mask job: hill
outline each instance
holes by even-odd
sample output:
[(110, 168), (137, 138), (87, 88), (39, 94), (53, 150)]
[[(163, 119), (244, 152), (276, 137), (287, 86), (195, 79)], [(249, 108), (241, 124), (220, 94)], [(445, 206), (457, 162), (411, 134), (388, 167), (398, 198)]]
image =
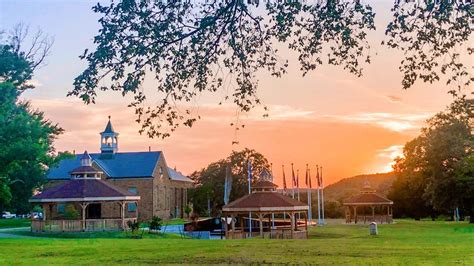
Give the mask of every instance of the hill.
[(373, 188), (376, 189), (377, 193), (386, 196), (392, 184), (395, 179), (395, 175), (392, 171), (391, 173), (380, 173), (376, 174), (360, 175), (343, 179), (335, 183), (325, 187), (324, 194), (326, 200), (331, 200), (338, 201), (346, 199), (354, 195), (359, 193), (367, 180)]

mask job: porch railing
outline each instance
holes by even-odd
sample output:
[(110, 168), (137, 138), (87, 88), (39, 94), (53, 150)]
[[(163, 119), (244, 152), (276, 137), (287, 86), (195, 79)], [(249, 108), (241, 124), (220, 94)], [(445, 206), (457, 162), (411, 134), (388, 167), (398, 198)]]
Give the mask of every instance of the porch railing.
[(124, 218), (124, 225), (122, 228), (122, 219), (86, 219), (84, 225), (82, 220), (32, 220), (31, 227), (32, 232), (68, 232), (91, 231), (110, 231), (129, 230), (127, 223), (129, 221), (135, 222), (137, 218)]
[(270, 231), (264, 231), (262, 237), (259, 232), (255, 232), (249, 233), (251, 232), (235, 231), (228, 231), (226, 235), (226, 239), (236, 239), (253, 238), (276, 239), (307, 239), (307, 230), (302, 230), (294, 231), (292, 232), (290, 228), (286, 229), (273, 229)]

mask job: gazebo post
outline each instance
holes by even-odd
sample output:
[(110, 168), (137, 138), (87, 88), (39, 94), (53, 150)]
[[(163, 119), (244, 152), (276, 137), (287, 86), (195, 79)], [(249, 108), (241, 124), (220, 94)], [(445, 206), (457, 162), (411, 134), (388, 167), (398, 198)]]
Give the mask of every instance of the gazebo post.
[(305, 220), (305, 224), (306, 238), (308, 238), (308, 211), (306, 211), (304, 212)]
[(291, 227), (290, 233), (291, 235), (291, 239), (293, 239), (294, 233), (294, 227), (295, 221), (295, 217), (293, 212), (290, 213)]
[(259, 220), (260, 233), (260, 237), (264, 238), (263, 237), (263, 218), (262, 214), (258, 214)]
[(245, 231), (244, 222), (243, 216), (239, 216), (241, 215), (237, 216), (240, 218), (240, 226), (242, 233), (243, 237), (245, 235)]
[(375, 206), (372, 205), (371, 207), (372, 209), (372, 220), (375, 221)]
[(354, 206), (354, 221), (357, 225), (357, 206)]

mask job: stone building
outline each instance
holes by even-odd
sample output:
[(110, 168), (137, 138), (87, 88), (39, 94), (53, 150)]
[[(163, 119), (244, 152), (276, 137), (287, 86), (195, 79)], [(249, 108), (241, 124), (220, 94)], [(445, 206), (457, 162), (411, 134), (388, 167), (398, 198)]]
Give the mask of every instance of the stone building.
[[(188, 202), (188, 189), (193, 187), (193, 181), (174, 169), (168, 168), (163, 152), (159, 151), (137, 152), (119, 152), (119, 134), (114, 130), (110, 118), (104, 131), (100, 133), (101, 137), (101, 152), (89, 154), (92, 161), (92, 167), (101, 173), (101, 179), (114, 186), (140, 196), (138, 215), (139, 220), (149, 220), (154, 216), (158, 216), (164, 219), (184, 217), (184, 208)], [(48, 172), (48, 180), (47, 189), (71, 179), (71, 171), (81, 166), (81, 155), (76, 155), (72, 158), (62, 160), (59, 165)], [(113, 213), (118, 213), (119, 206), (111, 204), (102, 206), (97, 212), (103, 217), (107, 217)], [(127, 203), (126, 210), (128, 216), (136, 212), (138, 203)], [(56, 216), (64, 212), (65, 204), (58, 204), (53, 212)]]

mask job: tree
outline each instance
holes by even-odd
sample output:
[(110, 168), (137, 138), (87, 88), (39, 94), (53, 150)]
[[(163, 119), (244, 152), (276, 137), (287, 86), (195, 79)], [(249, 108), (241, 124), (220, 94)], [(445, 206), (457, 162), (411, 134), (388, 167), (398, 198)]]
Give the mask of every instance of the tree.
[(420, 136), (407, 143), (404, 148), (404, 158), (398, 158), (394, 170), (398, 176), (393, 186), (389, 197), (393, 198), (397, 206), (405, 214), (419, 218), (424, 214), (434, 211), (448, 214), (452, 213), (453, 209), (459, 207), (464, 212), (474, 216), (472, 192), (474, 188), (474, 176), (471, 171), (474, 167), (472, 158), (474, 151), (474, 137), (471, 133), (471, 129), (469, 125), (469, 119), (472, 115), (472, 111), (465, 96), (455, 100), (445, 112), (440, 112), (427, 121), (429, 126), (422, 129)]
[[(74, 80), (74, 89), (67, 94), (81, 98), (87, 104), (96, 102), (97, 90), (119, 91), (122, 95), (132, 94), (134, 99), (129, 106), (136, 109), (137, 121), (142, 127), (139, 133), (145, 133), (150, 137), (167, 137), (180, 126), (190, 127), (200, 118), (187, 103), (194, 102), (202, 93), (209, 92), (225, 91), (225, 100), (232, 100), (242, 112), (247, 112), (262, 102), (257, 95), (258, 81), (255, 75), (261, 71), (268, 71), (272, 76), (279, 77), (286, 73), (288, 62), (276, 48), (278, 44), (285, 45), (297, 53), (303, 76), (323, 64), (337, 65), (358, 76), (362, 76), (363, 64), (371, 62), (370, 45), (367, 39), (368, 33), (375, 30), (374, 13), (371, 6), (354, 0), (298, 1), (269, 1), (260, 9), (260, 1), (223, 0), (195, 1), (125, 0), (105, 6), (98, 4), (92, 9), (101, 15), (99, 33), (94, 39), (95, 51), (86, 50), (80, 58), (87, 61), (88, 67)], [(470, 54), (474, 51), (468, 44), (473, 29), (470, 17), (470, 5), (461, 1), (441, 0), (437, 1), (396, 1), (392, 10), (395, 19), (386, 27), (387, 45), (404, 53), (400, 68), (403, 73), (403, 88), (410, 88), (418, 78), (428, 83), (439, 80), (440, 75), (452, 73), (447, 84), (456, 81), (458, 87), (468, 86), (474, 78), (467, 65), (460, 58), (459, 47), (467, 46), (466, 52)], [(149, 75), (155, 80), (156, 93), (145, 93), (143, 86)], [(160, 100), (156, 106), (146, 106), (146, 98), (155, 96)]]
[[(263, 169), (269, 169), (269, 165), (268, 161), (262, 154), (250, 149), (245, 149), (241, 151), (233, 151), (229, 157), (210, 164), (207, 167), (193, 173), (191, 177), (196, 183), (196, 187), (191, 191), (190, 196), (193, 203), (194, 211), (201, 214), (207, 214), (207, 205), (209, 200), (211, 204), (211, 214), (215, 215), (219, 214), (221, 209), (224, 204), (224, 184), (227, 164), (230, 164), (233, 178), (230, 200), (234, 200), (248, 194), (248, 177), (247, 172), (248, 160), (252, 165), (252, 173), (255, 178)], [(252, 180), (255, 182), (256, 178)]]
[(33, 69), (43, 61), (44, 56), (38, 54), (50, 49), (35, 50), (38, 44), (31, 45), (34, 52), (23, 52), (17, 49), (21, 46), (13, 40), (24, 40), (24, 36), (11, 35), (11, 42), (0, 43), (0, 174), (0, 209), (8, 208), (21, 213), (27, 212), (30, 208), (28, 201), (34, 190), (39, 189), (44, 182), (47, 168), (53, 166), (64, 154), (56, 155), (53, 144), (56, 137), (64, 131), (60, 128), (45, 118), (43, 113), (32, 108), (28, 102), (18, 100), (21, 93), (34, 87), (29, 82), (33, 74)]

